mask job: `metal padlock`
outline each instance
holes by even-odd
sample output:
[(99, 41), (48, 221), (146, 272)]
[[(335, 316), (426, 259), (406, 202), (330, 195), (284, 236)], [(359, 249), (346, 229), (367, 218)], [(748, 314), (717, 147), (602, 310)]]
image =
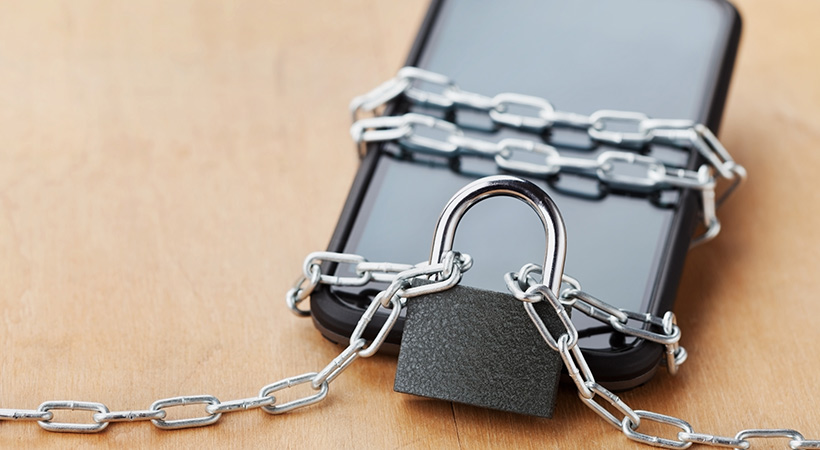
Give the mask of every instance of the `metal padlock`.
[[(537, 314), (551, 333), (560, 334), (565, 329), (547, 302), (535, 303), (526, 311), (512, 295), (462, 286), (457, 286), (449, 290), (412, 299), (407, 302), (407, 313), (399, 355), (394, 390), (401, 392), (495, 409), (551, 418), (554, 409), (557, 387), (562, 365), (561, 357), (545, 343), (528, 314)], [(558, 295), (562, 280), (566, 249), (566, 235), (564, 223), (559, 211), (549, 196), (533, 183), (512, 176), (493, 176), (480, 179), (467, 185), (454, 195), (441, 213), (436, 227), (430, 262), (437, 263), (452, 248), (459, 221), (472, 206), (489, 197), (508, 196), (524, 201), (538, 214), (544, 226), (547, 246), (543, 269), (543, 283)]]

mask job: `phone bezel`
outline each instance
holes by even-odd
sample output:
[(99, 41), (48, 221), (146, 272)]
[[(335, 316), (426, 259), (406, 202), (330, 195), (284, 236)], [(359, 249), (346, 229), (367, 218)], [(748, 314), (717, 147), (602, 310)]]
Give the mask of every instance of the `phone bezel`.
[[(695, 192), (684, 191), (680, 200), (681, 205), (673, 216), (669, 235), (660, 258), (656, 280), (648, 307), (651, 312), (672, 310), (690, 241), (698, 220), (698, 199)], [(663, 356), (663, 346), (639, 339), (634, 345), (616, 352), (592, 349), (582, 349), (589, 365), (599, 382), (611, 389), (629, 389), (645, 382), (652, 377)], [(334, 342), (345, 342), (361, 316), (362, 311), (345, 303), (326, 286), (320, 286), (311, 295), (311, 308), (314, 325), (325, 337)], [(329, 251), (339, 252), (343, 250), (352, 230), (354, 222), (373, 176), (380, 153), (378, 144), (371, 144), (368, 148), (354, 179), (348, 196), (328, 247)], [(724, 57), (722, 61), (705, 124), (716, 133), (719, 128), (740, 39), (741, 19), (737, 9), (726, 0), (712, 0), (723, 6), (729, 24)], [(445, 0), (432, 0), (405, 64), (414, 66), (431, 35), (431, 30)], [(382, 351), (397, 353), (404, 322), (400, 320), (389, 334)], [(384, 321), (377, 315), (366, 329), (364, 337), (372, 339)], [(693, 152), (689, 160), (689, 168), (693, 169), (703, 163), (700, 155)], [(326, 263), (322, 268), (324, 274), (334, 270), (334, 264)], [(386, 113), (390, 114), (395, 105), (389, 105)]]

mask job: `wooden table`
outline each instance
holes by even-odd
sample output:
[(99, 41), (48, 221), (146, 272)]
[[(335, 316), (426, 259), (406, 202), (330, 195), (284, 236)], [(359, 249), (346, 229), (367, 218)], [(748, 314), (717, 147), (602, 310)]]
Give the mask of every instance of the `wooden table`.
[[(402, 62), (427, 6), (426, 1), (362, 2), (80, 1), (1, 3), (0, 8), (0, 333), (0, 407), (34, 408), (47, 399), (99, 401), (115, 409), (145, 409), (156, 399), (185, 394), (213, 394), (224, 400), (253, 396), (261, 386), (284, 377), (320, 369), (341, 350), (320, 337), (310, 322), (292, 317), (282, 301), (305, 254), (326, 246), (358, 164), (348, 133), (347, 101), (395, 72)], [(685, 418), (698, 430), (729, 435), (748, 427), (790, 427), (820, 439), (819, 375), (820, 206), (820, 58), (820, 1), (737, 1), (744, 18), (744, 34), (721, 137), (750, 173), (750, 182), (721, 210), (725, 230), (717, 240), (689, 254), (676, 309), (690, 359), (676, 378), (661, 371), (649, 384), (621, 395), (632, 406)], [(123, 447), (281, 447), (349, 448), (538, 446), (612, 448), (629, 443), (578, 401), (569, 385), (561, 389), (555, 420), (543, 420), (392, 393), (395, 358), (378, 356), (355, 364), (333, 384), (325, 403), (277, 418), (257, 411), (227, 415), (214, 427), (173, 432), (158, 430), (148, 423), (114, 425), (94, 436), (51, 434), (32, 423), (0, 422), (0, 447)], [(88, 420), (88, 413), (60, 412), (61, 420)], [(201, 414), (201, 408), (189, 407), (168, 414)]]

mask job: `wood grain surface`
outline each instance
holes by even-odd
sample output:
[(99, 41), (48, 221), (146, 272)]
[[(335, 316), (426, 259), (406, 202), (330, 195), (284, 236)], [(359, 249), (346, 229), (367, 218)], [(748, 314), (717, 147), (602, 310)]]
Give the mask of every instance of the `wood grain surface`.
[[(282, 299), (306, 253), (326, 247), (359, 162), (348, 134), (348, 100), (392, 75), (403, 61), (427, 7), (427, 1), (137, 1), (67, 0), (0, 3), (0, 408), (34, 408), (47, 399), (98, 401), (116, 409), (145, 409), (156, 399), (186, 394), (212, 394), (224, 400), (252, 396), (266, 383), (323, 367), (340, 349), (321, 338), (310, 322), (290, 315)], [(750, 181), (722, 210), (723, 232), (717, 240), (689, 253), (676, 311), (691, 358), (675, 378), (662, 371), (647, 385), (620, 395), (632, 406), (685, 418), (700, 431), (731, 435), (748, 427), (791, 427), (820, 439), (820, 325), (820, 212), (820, 57), (820, 1), (737, 0), (744, 22), (744, 34), (720, 137), (750, 173)], [(622, 448), (631, 444), (578, 401), (570, 386), (562, 387), (555, 419), (546, 420), (409, 397), (392, 392), (395, 357), (379, 356), (358, 362), (333, 384), (327, 401), (282, 417), (251, 411), (226, 416), (216, 425), (202, 429), (162, 432), (149, 423), (113, 424), (100, 435), (49, 434), (32, 422), (0, 422), (0, 447), (133, 447), (486, 448), (491, 447)], [(89, 420), (88, 413), (58, 412), (60, 420)], [(197, 414), (201, 409), (187, 406), (168, 415)]]

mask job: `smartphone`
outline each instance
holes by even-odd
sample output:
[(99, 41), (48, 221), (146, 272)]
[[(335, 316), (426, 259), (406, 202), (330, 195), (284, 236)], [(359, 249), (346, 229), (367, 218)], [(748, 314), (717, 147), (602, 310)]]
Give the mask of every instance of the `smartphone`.
[[(586, 114), (602, 109), (639, 111), (657, 118), (691, 119), (718, 130), (740, 36), (740, 17), (734, 7), (722, 0), (506, 0), (433, 0), (406, 64), (447, 75), (465, 90), (491, 96), (506, 91), (547, 98), (560, 110)], [(584, 290), (620, 308), (661, 315), (672, 308), (684, 261), (698, 219), (699, 199), (695, 192), (677, 190), (638, 195), (614, 191), (593, 180), (568, 173), (544, 179), (529, 179), (551, 195), (563, 215), (568, 233), (565, 272), (581, 281)], [(477, 177), (501, 173), (492, 161), (464, 158), (457, 162), (404, 152), (394, 142), (370, 146), (359, 169), (328, 250), (359, 254), (371, 261), (413, 263), (428, 260), (436, 218), (452, 194)], [(540, 221), (523, 203), (494, 197), (471, 209), (459, 226), (454, 249), (472, 255), (474, 263), (461, 282), (470, 286), (506, 292), (502, 274), (519, 269), (525, 263), (543, 261), (545, 244)], [(582, 350), (596, 378), (610, 389), (627, 389), (646, 382), (654, 373), (664, 354), (660, 345), (624, 336), (578, 312), (572, 318), (579, 331)], [(386, 285), (375, 284), (359, 287), (323, 287), (312, 294), (311, 308), (315, 326), (330, 340), (345, 343), (370, 299)], [(548, 141), (571, 156), (594, 158), (609, 147), (592, 144), (576, 134), (557, 131)], [(520, 131), (490, 128), (482, 114), (458, 111), (453, 120), (482, 138), (526, 137)], [(692, 169), (703, 163), (698, 152), (654, 146), (646, 151), (667, 163)], [(396, 351), (401, 341), (402, 322), (391, 331), (384, 349)], [(396, 114), (421, 109), (399, 99), (387, 111)], [(350, 267), (327, 265), (322, 272), (351, 277)], [(372, 338), (383, 321), (376, 317), (368, 330)]]

